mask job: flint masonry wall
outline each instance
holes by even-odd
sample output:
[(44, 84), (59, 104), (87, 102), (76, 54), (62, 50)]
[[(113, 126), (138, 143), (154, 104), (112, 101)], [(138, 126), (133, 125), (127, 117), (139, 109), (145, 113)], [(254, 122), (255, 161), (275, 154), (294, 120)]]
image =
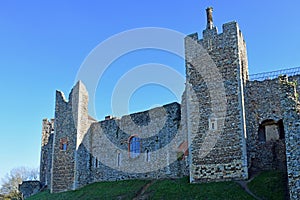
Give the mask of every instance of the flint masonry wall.
[[(297, 96), (299, 99), (299, 85), (294, 83), (299, 82), (300, 76), (296, 75), (288, 78), (283, 76), (272, 80), (256, 81), (251, 81), (247, 83), (246, 92), (246, 107), (247, 129), (247, 146), (249, 163), (249, 167), (251, 170), (258, 171), (272, 169), (278, 169), (287, 172), (288, 180), (289, 194), (291, 199), (299, 199), (299, 193), (300, 183), (299, 179), (300, 169), (299, 157), (300, 153), (299, 144), (299, 104), (297, 100)], [(282, 123), (282, 126), (278, 131), (280, 135), (275, 139), (268, 141), (261, 141), (259, 138), (259, 128), (265, 120), (271, 120)]]
[[(132, 179), (146, 179), (175, 178), (188, 175), (188, 163), (180, 146), (183, 142), (188, 142), (183, 140), (186, 136), (179, 138), (180, 124), (181, 120), (180, 105), (177, 103), (170, 104), (143, 112), (124, 116), (120, 119), (111, 119), (92, 124), (77, 152), (78, 158), (77, 178), (79, 187), (97, 181), (108, 181)], [(129, 141), (132, 136), (140, 138), (140, 155), (132, 159), (129, 152)], [(171, 143), (172, 139), (176, 142)]]
[(46, 186), (50, 188), (51, 180), (52, 157), (53, 145), (54, 124), (54, 119), (49, 120), (47, 119), (43, 119), (42, 126), (42, 139), (41, 148), (40, 167), (40, 180), (42, 187)]
[(55, 128), (54, 135), (53, 150), (51, 186), (51, 192), (59, 192), (64, 191), (71, 190), (76, 188), (75, 176), (76, 168), (76, 151), (85, 133), (88, 126), (88, 116), (87, 111), (88, 97), (87, 92), (83, 84), (79, 81), (72, 90), (69, 96), (69, 101), (67, 102), (62, 92), (57, 91), (56, 94), (55, 117)]
[[(64, 96), (62, 92), (57, 91), (56, 94), (55, 120), (55, 127), (53, 149), (52, 171), (51, 184), (51, 192), (58, 192), (65, 191), (73, 189), (74, 177), (75, 158), (76, 140), (76, 129), (72, 112), (72, 99), (68, 102), (66, 101)], [(67, 150), (62, 150), (62, 140), (65, 139), (67, 144)], [(71, 92), (70, 98), (72, 98), (72, 94)]]
[(295, 83), (291, 82), (284, 78), (280, 78), (280, 91), (281, 89), (280, 97), (281, 107), (285, 108), (282, 113), (284, 126), (286, 145), (287, 168), (288, 182), (289, 191), (290, 199), (297, 200), (295, 199), (300, 199), (300, 159), (299, 161), (300, 155), (300, 105), (298, 99), (299, 93), (300, 92), (296, 93), (296, 87)]
[[(203, 39), (199, 40), (197, 34), (192, 35), (186, 38), (185, 42), (186, 56), (187, 64), (186, 62), (187, 85), (186, 92), (190, 94), (186, 105), (194, 109), (188, 109), (187, 115), (189, 118), (189, 138), (193, 138), (190, 142), (190, 154), (191, 158), (190, 177), (191, 182), (214, 181), (221, 180), (244, 179), (248, 178), (245, 132), (245, 122), (243, 84), (247, 79), (247, 61), (245, 45), (242, 35), (236, 22), (232, 22), (223, 25), (223, 33), (218, 34), (216, 28), (203, 30)], [(213, 69), (207, 69), (209, 59), (217, 66), (217, 73), (210, 73)], [(214, 98), (219, 99), (226, 98), (225, 105), (216, 103), (212, 106), (214, 102), (210, 101)], [(224, 86), (224, 96), (219, 92), (220, 84)], [(205, 146), (210, 146), (210, 151), (204, 155)], [(210, 119), (216, 120), (216, 124), (210, 125)], [(198, 43), (195, 45), (191, 44), (191, 39)], [(196, 45), (199, 49), (204, 47), (205, 50), (198, 51)], [(218, 123), (224, 121), (223, 127)], [(220, 73), (220, 78), (214, 76)], [(217, 126), (215, 131), (211, 126)], [(212, 89), (216, 91), (209, 91), (208, 87)], [(203, 57), (206, 53), (209, 56)], [(206, 83), (211, 79), (211, 83)], [(216, 116), (212, 116), (213, 111)], [(212, 146), (210, 143), (216, 143)], [(224, 113), (223, 117), (220, 113)]]
[(265, 170), (278, 169), (284, 171), (286, 170), (286, 166), (285, 145), (284, 135), (278, 135), (278, 139), (268, 141), (259, 138), (259, 128), (264, 121), (271, 120), (278, 123), (283, 119), (282, 113), (284, 109), (281, 105), (280, 96), (281, 92), (279, 82), (277, 78), (272, 80), (258, 81), (249, 81), (246, 86), (246, 106), (247, 140), (247, 144), (249, 167), (252, 171), (258, 171)]
[(22, 197), (25, 199), (33, 195), (38, 193), (40, 191), (41, 187), (41, 185), (40, 181), (23, 181), (21, 185), (19, 185), (19, 190), (22, 194)]
[[(88, 94), (83, 84), (79, 81), (72, 90), (69, 96), (69, 101), (67, 102), (62, 93), (57, 91), (56, 98), (55, 127), (53, 144), (52, 177), (51, 192), (58, 192), (75, 189), (85, 185), (96, 181), (129, 179), (138, 178), (165, 178), (170, 177), (174, 178), (188, 175), (188, 165), (187, 136), (185, 131), (182, 131), (181, 124), (181, 107), (177, 102), (147, 111), (124, 116), (120, 119), (113, 119), (97, 122), (88, 115)], [(130, 157), (129, 148), (129, 141), (132, 136), (140, 138), (140, 155), (134, 158)]]

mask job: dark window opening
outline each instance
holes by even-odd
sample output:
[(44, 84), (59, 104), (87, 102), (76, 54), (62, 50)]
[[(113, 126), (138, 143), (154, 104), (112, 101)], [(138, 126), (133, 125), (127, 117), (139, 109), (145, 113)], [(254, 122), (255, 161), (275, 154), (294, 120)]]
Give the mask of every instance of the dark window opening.
[(63, 151), (67, 151), (68, 146), (68, 142), (67, 138), (64, 138), (60, 139), (60, 149)]
[(91, 153), (90, 155), (89, 153), (89, 170), (93, 169), (92, 168), (92, 158), (93, 158)]
[(62, 145), (62, 150), (66, 151), (67, 149), (67, 144), (65, 143), (63, 144)]
[(217, 130), (218, 129), (217, 120), (216, 118), (210, 118), (209, 121), (209, 130)]
[(135, 158), (139, 156), (140, 152), (140, 138), (134, 136), (134, 137), (131, 138), (129, 142), (129, 150), (130, 156), (131, 158)]
[(117, 158), (117, 165), (119, 168), (121, 160), (120, 153), (118, 151)]
[(146, 162), (150, 162), (150, 153), (148, 149), (146, 151)]
[(214, 130), (215, 129), (215, 125), (213, 121), (212, 123), (212, 129)]

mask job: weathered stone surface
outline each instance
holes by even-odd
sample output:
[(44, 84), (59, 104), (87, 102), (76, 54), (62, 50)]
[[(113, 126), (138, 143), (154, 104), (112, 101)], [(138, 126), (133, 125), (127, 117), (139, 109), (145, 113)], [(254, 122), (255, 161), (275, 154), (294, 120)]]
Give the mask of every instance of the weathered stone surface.
[[(187, 105), (194, 107), (187, 112), (188, 120), (191, 125), (188, 131), (193, 135), (193, 140), (190, 141), (191, 171), (191, 182), (242, 179), (247, 179), (248, 175), (247, 164), (245, 129), (244, 95), (243, 91), (244, 83), (247, 79), (247, 61), (245, 43), (236, 22), (223, 24), (223, 33), (218, 34), (215, 27), (203, 31), (203, 39), (198, 40), (198, 36), (194, 35), (186, 38), (186, 61), (187, 85), (190, 84), (190, 89), (187, 87), (185, 92), (194, 93), (192, 97), (187, 100)], [(219, 126), (211, 132), (209, 123), (213, 120), (217, 123), (212, 126)], [(201, 156), (205, 146), (210, 146), (209, 152), (205, 156)], [(222, 99), (226, 100), (224, 104), (217, 101)], [(219, 92), (222, 86), (224, 89), (224, 93)], [(212, 73), (213, 69), (214, 64), (216, 72)], [(213, 62), (212, 67), (207, 63)], [(207, 144), (211, 141), (214, 145)], [(224, 124), (218, 124), (223, 120)], [(206, 140), (210, 137), (210, 141)]]
[(286, 147), (287, 171), (288, 179), (288, 183), (290, 199), (300, 199), (300, 104), (297, 96), (300, 94), (296, 92), (296, 85), (294, 82), (290, 82), (282, 77), (279, 78), (280, 86), (280, 101), (281, 105), (284, 109), (282, 114), (283, 116), (284, 129), (285, 133)]
[[(77, 172), (77, 176), (79, 187), (92, 182), (99, 181), (132, 179), (137, 178), (146, 179), (174, 177), (181, 177), (188, 174), (188, 168), (184, 160), (177, 160), (177, 147), (169, 149), (170, 155), (163, 155), (159, 153), (159, 150), (167, 146), (179, 131), (181, 114), (180, 113), (180, 106), (177, 102), (163, 106), (162, 108), (156, 108), (152, 110), (124, 116), (120, 119), (114, 119), (101, 121), (97, 123), (92, 124), (77, 152), (78, 163)], [(141, 145), (140, 154), (137, 158), (131, 158), (128, 151), (129, 145), (129, 140), (133, 135), (137, 137), (146, 136), (140, 138)], [(152, 120), (165, 121), (161, 128), (151, 127), (144, 129), (143, 126), (147, 126)], [(154, 164), (159, 165), (164, 167), (154, 171), (151, 169), (155, 169)], [(161, 109), (165, 111), (165, 116), (161, 110)], [(152, 112), (150, 119), (149, 112)], [(132, 126), (133, 122), (137, 126)], [(152, 137), (149, 133), (153, 134)], [(167, 163), (169, 159), (170, 163)]]
[(40, 181), (42, 186), (50, 186), (51, 182), (51, 177), (52, 159), (53, 143), (54, 123), (54, 119), (49, 120), (47, 119), (43, 119), (42, 128), (42, 142), (41, 146), (40, 165)]
[(268, 141), (266, 139), (263, 141), (259, 139), (259, 128), (262, 123), (267, 120), (272, 120), (278, 123), (282, 118), (282, 111), (279, 98), (279, 87), (278, 80), (255, 81), (248, 82), (246, 88), (246, 97), (247, 135), (247, 139), (248, 157), (249, 167), (254, 171), (263, 170), (278, 169), (285, 170), (285, 146), (284, 137), (280, 138), (280, 140), (276, 140)]
[(41, 187), (41, 185), (40, 181), (23, 181), (22, 184), (19, 185), (19, 190), (22, 194), (23, 198), (25, 199), (33, 195), (38, 193), (40, 191)]
[[(78, 82), (70, 94), (68, 103), (61, 92), (57, 92), (53, 145), (52, 166), (44, 164), (44, 158), (41, 162), (49, 168), (41, 172), (42, 177), (46, 176), (51, 169), (51, 192), (59, 192), (74, 189), (96, 181), (119, 180), (138, 178), (165, 178), (169, 177), (174, 178), (188, 175), (187, 148), (187, 138), (185, 133), (181, 128), (181, 106), (177, 103), (173, 103), (147, 111), (133, 114), (117, 119), (114, 118), (98, 122), (88, 116), (88, 95), (84, 86), (81, 82)], [(131, 159), (129, 149), (129, 141), (132, 136), (140, 138), (140, 147), (139, 156)], [(43, 142), (42, 154), (48, 152)], [(50, 123), (45, 121), (45, 128)], [(173, 141), (173, 145), (168, 145)], [(46, 185), (44, 180), (42, 185)]]
[[(57, 91), (56, 94), (55, 121), (55, 125), (53, 145), (52, 171), (51, 182), (51, 192), (59, 192), (64, 191), (71, 190), (76, 188), (76, 158), (77, 154), (76, 153), (77, 149), (85, 135), (89, 126), (88, 113), (87, 109), (88, 101), (88, 95), (84, 85), (79, 81), (75, 86), (70, 94), (68, 103), (66, 100), (62, 92)], [(63, 150), (63, 144), (66, 144), (66, 148)]]

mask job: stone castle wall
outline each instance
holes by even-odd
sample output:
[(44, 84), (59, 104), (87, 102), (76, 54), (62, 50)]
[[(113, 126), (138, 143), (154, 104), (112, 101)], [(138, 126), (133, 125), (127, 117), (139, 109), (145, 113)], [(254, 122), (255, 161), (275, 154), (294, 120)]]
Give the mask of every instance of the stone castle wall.
[(47, 119), (43, 119), (42, 126), (42, 136), (40, 164), (40, 181), (42, 186), (49, 186), (50, 189), (51, 179), (52, 157), (53, 145), (54, 125), (54, 119), (49, 120)]
[[(300, 104), (298, 100), (299, 98), (299, 91), (297, 94), (296, 90), (297, 86), (294, 82), (290, 82), (286, 79), (282, 78), (280, 80), (280, 91), (281, 89), (280, 98), (281, 105), (284, 109), (282, 114), (284, 126), (286, 147), (287, 170), (289, 193), (290, 199), (300, 199), (300, 159), (299, 161), (300, 155)], [(295, 79), (299, 80), (299, 77), (295, 77)]]
[[(245, 124), (243, 87), (244, 81), (248, 77), (244, 77), (244, 71), (247, 71), (247, 61), (243, 56), (245, 45), (237, 24), (238, 23), (232, 22), (223, 25), (223, 33), (218, 34), (216, 28), (210, 29), (206, 29), (203, 33), (203, 39), (199, 40), (197, 35), (188, 36), (186, 39), (186, 61), (187, 85), (191, 85), (185, 89), (190, 95), (187, 106), (193, 108), (188, 110), (189, 124), (192, 124), (189, 131), (192, 136), (188, 137), (194, 139), (190, 141), (191, 166), (190, 179), (193, 182), (240, 179), (244, 179), (248, 178), (245, 136)], [(210, 151), (204, 154), (208, 146)], [(220, 88), (224, 88), (223, 94)], [(219, 102), (223, 100), (226, 102)]]
[(246, 86), (246, 119), (247, 127), (247, 144), (249, 167), (252, 171), (257, 171), (275, 169), (279, 169), (284, 171), (286, 167), (285, 146), (284, 136), (280, 136), (278, 131), (278, 139), (270, 140), (269, 141), (264, 138), (260, 138), (259, 132), (260, 126), (262, 126), (265, 121), (270, 121), (272, 120), (277, 123), (284, 118), (282, 116), (282, 111), (285, 109), (281, 107), (280, 98), (280, 91), (278, 79), (272, 79), (274, 80), (256, 81), (249, 81)]
[[(180, 105), (176, 103), (172, 103), (164, 106), (147, 111), (124, 116), (120, 119), (110, 119), (92, 124), (77, 152), (78, 158), (78, 165), (77, 172), (79, 187), (97, 181), (110, 181), (132, 179), (147, 179), (174, 178), (188, 175), (188, 163), (181, 154), (180, 144), (187, 141), (182, 141), (182, 138), (174, 138), (180, 130), (181, 113), (180, 112)], [(140, 155), (134, 158), (130, 157), (129, 143), (132, 136), (140, 138)], [(168, 146), (172, 140), (177, 140), (170, 148)]]
[(40, 193), (41, 186), (41, 182), (39, 181), (23, 181), (21, 185), (19, 185), (19, 190), (22, 194), (23, 199), (25, 199), (33, 195), (38, 193), (39, 191)]
[(76, 151), (81, 142), (83, 137), (87, 130), (89, 121), (87, 112), (88, 96), (87, 92), (84, 85), (79, 81), (72, 90), (69, 96), (69, 101), (67, 102), (62, 92), (57, 91), (56, 94), (55, 117), (55, 126), (53, 148), (52, 170), (51, 185), (51, 192), (59, 192), (64, 191), (71, 190), (76, 188), (76, 181), (75, 177), (76, 167), (77, 162), (76, 157)]
[[(51, 192), (60, 192), (75, 189), (90, 183), (98, 181), (107, 181), (140, 178), (171, 178), (180, 177), (188, 175), (188, 164), (187, 137), (186, 132), (182, 131), (181, 124), (181, 106), (177, 103), (173, 103), (147, 111), (124, 116), (120, 119), (113, 118), (99, 122), (95, 122), (92, 118), (88, 116), (88, 95), (84, 86), (81, 82), (78, 82), (72, 90), (69, 96), (69, 101), (66, 101), (62, 93), (57, 91), (56, 102), (55, 123), (55, 127), (53, 143), (53, 151), (51, 185)], [(139, 156), (132, 158), (130, 155), (129, 144), (132, 137), (139, 138), (140, 142)]]
[[(296, 75), (285, 79), (282, 77), (270, 80), (258, 81), (251, 81), (247, 83), (246, 90), (246, 102), (247, 140), (247, 145), (249, 168), (253, 171), (257, 171), (275, 169), (287, 172), (288, 185), (291, 199), (299, 199), (299, 190), (300, 186), (299, 182), (300, 166), (300, 161), (296, 159), (300, 154), (299, 144), (298, 144), (300, 132), (298, 128), (299, 118), (299, 113), (297, 105), (297, 100), (299, 100), (299, 84), (294, 84), (300, 81), (300, 75)], [(267, 121), (264, 134), (268, 134), (266, 127), (275, 127), (274, 135), (268, 141), (268, 138), (261, 138), (260, 132), (263, 124)]]
[[(56, 94), (55, 122), (55, 127), (53, 147), (53, 152), (51, 186), (51, 192), (58, 192), (65, 191), (73, 189), (74, 177), (75, 158), (76, 142), (76, 129), (72, 112), (72, 103), (66, 101), (64, 96), (62, 92), (57, 91)], [(67, 149), (63, 151), (62, 147), (63, 143), (67, 145)]]

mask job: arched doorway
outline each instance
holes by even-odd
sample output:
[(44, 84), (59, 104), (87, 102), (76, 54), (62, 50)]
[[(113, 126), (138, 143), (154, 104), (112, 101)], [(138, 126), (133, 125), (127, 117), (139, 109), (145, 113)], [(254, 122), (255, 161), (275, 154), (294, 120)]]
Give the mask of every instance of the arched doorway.
[(282, 119), (277, 121), (272, 119), (269, 119), (262, 121), (258, 128), (256, 140), (254, 144), (256, 146), (254, 147), (255, 155), (251, 161), (251, 165), (252, 171), (271, 170), (275, 170), (286, 171), (286, 165), (285, 142), (285, 136), (283, 123)]

